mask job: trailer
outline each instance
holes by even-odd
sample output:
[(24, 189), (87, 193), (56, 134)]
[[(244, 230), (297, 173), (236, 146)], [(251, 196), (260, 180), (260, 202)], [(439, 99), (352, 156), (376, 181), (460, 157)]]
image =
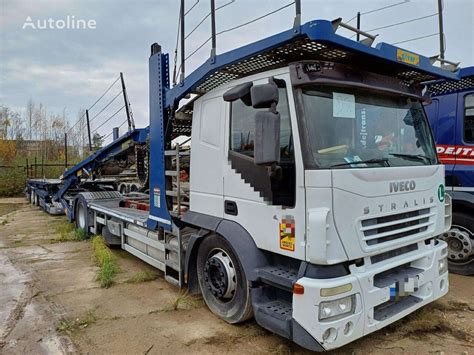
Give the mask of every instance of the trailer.
[(53, 201), (52, 196), (59, 190), (62, 185), (62, 179), (30, 179), (27, 181), (27, 185), (25, 189), (26, 199), (32, 204), (40, 207), (48, 213), (52, 215), (60, 215), (65, 213), (61, 204), (55, 201)]
[(120, 191), (124, 193), (146, 191), (148, 184), (148, 149), (147, 145), (149, 128), (135, 128), (119, 137), (115, 137), (111, 143), (93, 153), (88, 157), (63, 173), (59, 179), (28, 179), (25, 190), (26, 198), (32, 203), (44, 209), (47, 213), (55, 215), (65, 213), (70, 221), (74, 220), (74, 209), (71, 202), (78, 193), (85, 191)]
[(452, 196), (453, 210), (453, 219), (452, 228), (440, 237), (448, 243), (449, 271), (469, 276), (474, 274), (474, 66), (459, 69), (458, 76), (459, 80), (442, 80), (433, 82), (428, 85), (428, 89), (431, 95), (431, 102), (426, 109), (437, 145), (437, 150), (440, 161), (446, 165), (446, 191)]

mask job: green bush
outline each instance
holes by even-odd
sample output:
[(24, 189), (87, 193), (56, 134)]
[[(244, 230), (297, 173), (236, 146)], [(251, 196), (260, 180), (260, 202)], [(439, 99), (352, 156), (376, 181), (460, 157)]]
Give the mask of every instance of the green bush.
[(26, 175), (23, 168), (0, 168), (0, 197), (9, 197), (18, 196), (22, 193), (25, 186), (26, 179)]

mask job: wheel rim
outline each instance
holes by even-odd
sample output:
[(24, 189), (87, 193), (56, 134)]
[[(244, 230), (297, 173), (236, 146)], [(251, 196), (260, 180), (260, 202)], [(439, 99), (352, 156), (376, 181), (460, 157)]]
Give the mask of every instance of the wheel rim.
[(214, 249), (209, 255), (204, 267), (204, 283), (208, 290), (212, 293), (214, 297), (224, 302), (228, 302), (234, 297), (237, 286), (235, 269), (232, 261), (228, 255), (222, 249)]
[(458, 262), (466, 262), (473, 254), (474, 235), (470, 230), (466, 228), (461, 226), (453, 225), (451, 229), (447, 232), (442, 235), (441, 239), (445, 241), (448, 245), (448, 256), (451, 261)]
[(84, 208), (82, 204), (79, 204), (78, 207), (77, 215), (79, 227), (82, 229), (85, 229), (85, 217)]

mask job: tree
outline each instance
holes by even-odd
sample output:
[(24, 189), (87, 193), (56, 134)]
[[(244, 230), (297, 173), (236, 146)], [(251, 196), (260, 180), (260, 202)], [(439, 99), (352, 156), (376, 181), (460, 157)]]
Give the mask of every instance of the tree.
[(92, 138), (92, 150), (95, 151), (96, 151), (102, 148), (103, 140), (103, 136), (95, 132)]

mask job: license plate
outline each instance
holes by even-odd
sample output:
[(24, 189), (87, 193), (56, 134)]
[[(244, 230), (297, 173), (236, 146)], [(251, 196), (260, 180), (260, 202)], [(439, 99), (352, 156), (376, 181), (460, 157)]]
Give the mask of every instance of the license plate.
[(419, 277), (415, 276), (416, 277), (409, 277), (394, 283), (390, 286), (390, 300), (396, 300), (401, 297), (405, 297), (410, 295), (418, 290)]

